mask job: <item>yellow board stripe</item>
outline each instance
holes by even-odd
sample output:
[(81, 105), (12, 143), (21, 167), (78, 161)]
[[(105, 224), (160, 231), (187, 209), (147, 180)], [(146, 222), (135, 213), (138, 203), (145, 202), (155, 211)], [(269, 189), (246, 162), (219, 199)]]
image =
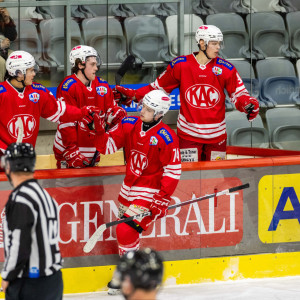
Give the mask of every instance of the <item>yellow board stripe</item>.
[[(251, 278), (281, 277), (286, 276), (295, 276), (300, 275), (300, 252), (291, 252), (293, 253), (261, 254), (240, 256), (228, 257), (221, 257), (190, 260), (172, 261), (168, 261), (164, 263), (165, 268), (164, 281), (165, 285), (201, 283), (206, 282), (233, 280)], [(63, 269), (64, 289), (64, 294), (93, 292), (106, 290), (107, 283), (111, 280), (115, 266), (106, 266), (88, 267)], [(0, 293), (0, 298), (4, 298), (3, 293)]]

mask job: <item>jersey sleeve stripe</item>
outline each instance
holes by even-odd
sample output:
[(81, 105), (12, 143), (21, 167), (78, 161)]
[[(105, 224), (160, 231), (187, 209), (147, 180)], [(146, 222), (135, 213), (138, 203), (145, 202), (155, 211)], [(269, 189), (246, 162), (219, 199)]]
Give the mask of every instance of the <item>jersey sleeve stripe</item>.
[(66, 105), (64, 101), (56, 101), (57, 105), (57, 109), (56, 113), (46, 119), (53, 122), (57, 122), (61, 116), (65, 113), (66, 107)]

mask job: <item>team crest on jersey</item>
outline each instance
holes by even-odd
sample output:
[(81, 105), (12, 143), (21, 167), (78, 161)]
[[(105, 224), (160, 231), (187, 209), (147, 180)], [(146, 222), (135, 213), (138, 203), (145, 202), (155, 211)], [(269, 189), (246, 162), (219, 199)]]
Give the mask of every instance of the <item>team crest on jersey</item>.
[(97, 86), (96, 88), (97, 94), (101, 96), (102, 97), (107, 94), (108, 90), (106, 87), (102, 86)]
[(0, 85), (0, 94), (6, 92), (7, 91), (3, 85)]
[(72, 78), (67, 79), (65, 82), (64, 82), (62, 86), (62, 90), (67, 91), (69, 90), (72, 85), (76, 82), (76, 80)]
[(158, 133), (164, 140), (165, 141), (167, 145), (173, 142), (173, 139), (170, 133), (164, 128), (163, 128), (159, 130)]
[(150, 141), (150, 145), (153, 145), (154, 146), (158, 144), (158, 140), (155, 136), (151, 136)]
[(188, 59), (184, 56), (182, 57), (178, 57), (173, 60), (172, 60), (170, 64), (172, 68), (173, 68), (175, 64), (182, 62), (184, 62)]
[(229, 69), (230, 70), (232, 70), (234, 66), (232, 64), (225, 60), (218, 58), (217, 59), (216, 64), (222, 65)]
[(140, 176), (143, 170), (147, 168), (148, 164), (148, 160), (147, 156), (143, 153), (135, 150), (132, 150), (131, 153), (130, 168), (133, 173), (138, 176)]
[(218, 67), (214, 66), (212, 69), (213, 73), (218, 76), (219, 75), (223, 74), (222, 73), (222, 69)]
[(185, 100), (186, 98), (188, 104), (196, 108), (201, 109), (209, 109), (213, 107), (221, 100), (221, 96), (220, 93), (217, 88), (211, 85), (207, 84), (196, 84), (187, 89), (187, 90), (185, 94)]
[(8, 122), (7, 127), (9, 133), (13, 138), (17, 139), (19, 130), (19, 125), (18, 118), (21, 118), (21, 120), (23, 124), (23, 139), (25, 139), (30, 138), (33, 134), (36, 127), (36, 122), (35, 118), (32, 115), (26, 114), (22, 115), (16, 115)]
[(29, 100), (33, 102), (33, 103), (37, 103), (38, 102), (40, 98), (40, 94), (39, 94), (35, 92), (30, 94), (29, 95)]

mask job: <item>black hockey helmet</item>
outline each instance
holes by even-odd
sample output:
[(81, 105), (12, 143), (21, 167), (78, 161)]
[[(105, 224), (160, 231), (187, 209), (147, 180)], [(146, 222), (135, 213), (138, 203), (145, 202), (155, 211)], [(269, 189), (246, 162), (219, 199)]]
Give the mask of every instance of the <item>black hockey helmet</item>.
[(130, 278), (131, 282), (135, 289), (153, 290), (162, 283), (163, 269), (163, 263), (162, 259), (159, 254), (155, 251), (149, 248), (146, 248), (141, 250), (135, 251), (130, 251), (125, 254), (121, 257), (120, 261), (117, 267), (117, 272), (120, 277), (121, 283), (127, 274)]
[(32, 145), (28, 143), (12, 143), (6, 149), (4, 154), (1, 158), (1, 166), (4, 170), (6, 163), (8, 163), (10, 167), (10, 172), (34, 172), (34, 169), (36, 160), (36, 156), (35, 151), (33, 145)]

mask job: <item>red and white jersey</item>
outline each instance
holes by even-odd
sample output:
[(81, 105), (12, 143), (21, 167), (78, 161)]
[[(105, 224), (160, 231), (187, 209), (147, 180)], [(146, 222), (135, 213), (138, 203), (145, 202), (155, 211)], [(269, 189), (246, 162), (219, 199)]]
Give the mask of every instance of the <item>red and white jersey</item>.
[[(112, 91), (107, 82), (97, 76), (90, 84), (90, 86), (85, 86), (74, 73), (73, 75), (66, 77), (60, 84), (57, 90), (57, 99), (65, 101), (66, 103), (80, 108), (84, 106), (96, 106), (106, 113), (108, 109), (117, 105), (114, 100)], [(68, 123), (60, 123), (57, 130), (53, 148), (55, 156), (57, 160), (64, 160), (62, 153), (69, 147), (76, 145), (81, 153), (87, 158), (91, 160), (96, 150), (95, 143), (95, 136), (83, 125), (82, 127), (80, 122), (70, 122)]]
[(179, 86), (180, 92), (180, 100), (181, 106), (177, 123), (177, 135), (181, 138), (202, 143), (218, 143), (226, 138), (225, 111), (225, 95), (224, 90), (226, 89), (231, 100), (235, 104), (243, 97), (250, 97), (237, 71), (233, 65), (227, 61), (218, 57), (209, 61), (206, 65), (199, 64), (195, 57), (196, 53), (185, 56), (178, 57), (171, 62), (163, 73), (150, 85), (137, 90), (137, 95), (142, 95), (154, 89), (160, 89), (168, 93)]
[(36, 141), (39, 129), (40, 117), (42, 117), (53, 122), (58, 122), (59, 120), (68, 121), (73, 121), (81, 119), (81, 110), (75, 107), (66, 106), (64, 102), (57, 101), (51, 92), (42, 85), (38, 83), (34, 83), (30, 86), (26, 86), (22, 93), (20, 92), (11, 85), (8, 81), (0, 82), (0, 150), (4, 152), (9, 144), (16, 142), (18, 135), (18, 118), (21, 118), (23, 125), (23, 142), (30, 143), (35, 146)]
[(113, 153), (119, 148), (124, 147), (127, 162), (126, 169), (126, 174), (119, 196), (119, 202), (127, 206), (133, 201), (139, 199), (147, 207), (152, 200), (154, 194), (157, 193), (164, 198), (170, 199), (178, 183), (181, 173), (181, 161), (178, 138), (175, 133), (171, 128), (160, 121), (159, 123), (146, 131), (143, 131), (141, 118), (135, 117), (126, 117), (117, 125), (107, 132), (102, 136), (96, 138), (96, 142), (97, 150), (103, 154), (109, 154)]

